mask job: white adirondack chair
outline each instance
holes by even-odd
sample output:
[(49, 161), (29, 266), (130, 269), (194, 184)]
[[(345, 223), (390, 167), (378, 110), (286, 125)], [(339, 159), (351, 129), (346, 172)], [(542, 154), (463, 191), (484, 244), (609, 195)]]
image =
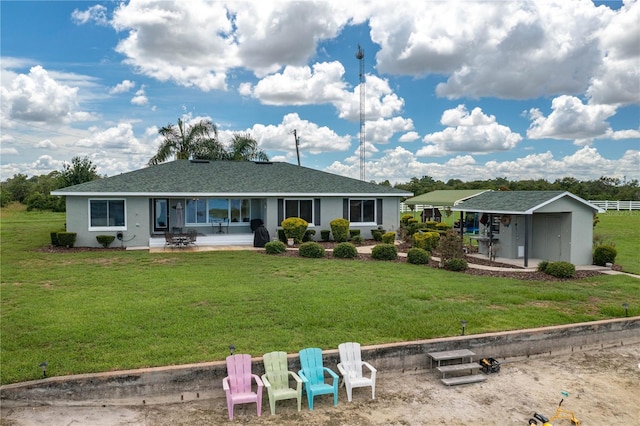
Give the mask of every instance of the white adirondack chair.
[[(347, 342), (339, 345), (340, 362), (337, 366), (339, 371), (343, 377), (343, 383), (346, 388), (349, 403), (352, 401), (352, 392), (353, 388), (362, 387), (372, 387), (372, 399), (375, 399), (375, 383), (377, 370), (369, 363), (361, 360), (361, 355), (360, 344), (355, 342)], [(363, 367), (366, 367), (370, 373), (369, 377), (363, 376)]]

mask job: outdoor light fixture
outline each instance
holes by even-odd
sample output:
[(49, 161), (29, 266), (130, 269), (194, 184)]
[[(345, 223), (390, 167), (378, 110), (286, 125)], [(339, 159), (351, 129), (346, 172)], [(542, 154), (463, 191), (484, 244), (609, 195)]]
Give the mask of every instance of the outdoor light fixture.
[(625, 316), (628, 317), (628, 306), (629, 306), (627, 302), (626, 302), (621, 305), (624, 307), (625, 311)]
[(231, 356), (232, 355), (234, 355), (235, 349), (236, 349), (234, 345), (230, 345), (229, 348)]
[(466, 320), (462, 320), (460, 321), (462, 328), (462, 334), (464, 337), (465, 333), (465, 328), (467, 324), (467, 321)]
[(46, 378), (46, 371), (48, 364), (49, 363), (45, 361), (41, 363), (40, 362), (39, 366), (42, 371), (43, 375), (43, 379)]

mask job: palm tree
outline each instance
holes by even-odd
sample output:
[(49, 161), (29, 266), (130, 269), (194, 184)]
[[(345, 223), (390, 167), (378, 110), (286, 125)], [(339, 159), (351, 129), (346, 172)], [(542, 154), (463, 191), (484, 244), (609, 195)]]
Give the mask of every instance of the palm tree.
[(202, 120), (192, 125), (186, 124), (179, 118), (176, 125), (170, 124), (160, 129), (159, 132), (164, 138), (156, 154), (149, 160), (148, 165), (155, 165), (166, 161), (173, 156), (177, 159), (187, 159), (191, 158), (200, 159), (221, 159), (226, 155), (224, 148), (218, 140), (218, 133), (216, 125), (209, 120)]
[(259, 149), (257, 141), (249, 134), (245, 134), (235, 133), (232, 138), (231, 145), (227, 151), (228, 160), (235, 161), (270, 161), (267, 155), (263, 150)]

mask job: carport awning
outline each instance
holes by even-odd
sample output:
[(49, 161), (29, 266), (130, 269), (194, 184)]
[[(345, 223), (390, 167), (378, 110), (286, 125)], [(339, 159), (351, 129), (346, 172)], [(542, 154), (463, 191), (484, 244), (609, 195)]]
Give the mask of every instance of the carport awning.
[(408, 199), (404, 201), (404, 204), (411, 205), (449, 206), (454, 206), (464, 201), (491, 190), (480, 190), (477, 189), (473, 190), (438, 190), (419, 195)]

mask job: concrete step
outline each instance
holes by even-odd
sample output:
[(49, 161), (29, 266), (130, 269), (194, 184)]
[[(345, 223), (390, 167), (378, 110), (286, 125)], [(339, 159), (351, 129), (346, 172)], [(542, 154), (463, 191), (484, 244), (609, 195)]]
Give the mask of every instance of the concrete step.
[(480, 369), (481, 366), (477, 363), (470, 363), (456, 364), (437, 367), (437, 370), (442, 373), (457, 372), (467, 370), (473, 370)]
[(475, 375), (470, 375), (447, 378), (440, 379), (445, 385), (449, 386), (467, 384), (479, 382), (487, 380), (487, 376), (480, 374), (473, 374)]

